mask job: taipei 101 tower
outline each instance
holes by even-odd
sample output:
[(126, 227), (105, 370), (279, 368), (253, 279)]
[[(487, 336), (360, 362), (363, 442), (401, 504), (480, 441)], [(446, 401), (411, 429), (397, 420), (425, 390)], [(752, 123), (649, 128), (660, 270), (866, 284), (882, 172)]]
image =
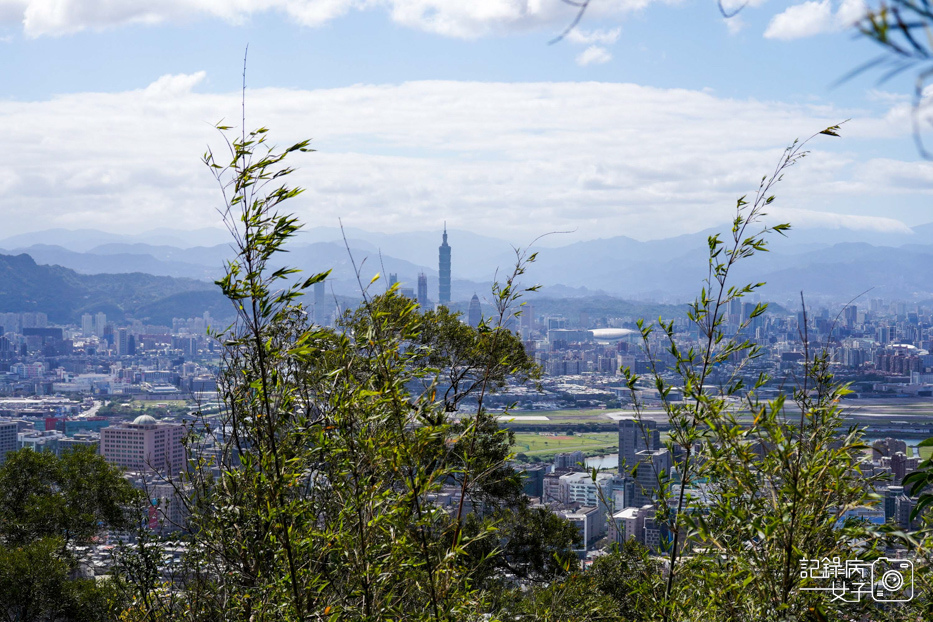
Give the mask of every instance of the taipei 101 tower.
[(443, 242), (439, 249), (439, 288), (438, 303), (442, 305), (449, 305), (451, 298), (451, 248), (447, 242), (446, 223), (444, 224)]

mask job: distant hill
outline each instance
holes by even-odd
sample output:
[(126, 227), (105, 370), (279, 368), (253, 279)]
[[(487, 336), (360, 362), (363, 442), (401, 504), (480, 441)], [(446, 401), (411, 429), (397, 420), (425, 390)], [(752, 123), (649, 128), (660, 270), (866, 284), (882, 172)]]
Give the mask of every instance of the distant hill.
[(91, 229), (81, 229), (75, 230), (58, 228), (14, 235), (0, 240), (0, 248), (10, 249), (38, 244), (55, 245), (77, 252), (84, 252), (100, 245), (111, 243), (121, 243), (125, 244), (142, 243), (153, 245), (166, 245), (183, 248), (201, 245), (214, 245), (229, 241), (229, 235), (223, 228), (205, 228), (194, 230), (183, 230), (164, 228), (155, 229), (134, 234), (117, 234)]
[[(791, 231), (788, 237), (772, 236), (769, 253), (760, 254), (739, 267), (733, 283), (766, 281), (761, 297), (796, 307), (801, 290), (810, 302), (836, 305), (870, 289), (872, 297), (918, 301), (933, 298), (933, 223), (893, 232), (838, 228), (806, 228)], [(623, 236), (563, 243), (560, 236), (550, 236), (523, 278), (543, 286), (540, 298), (585, 298), (604, 296), (625, 300), (679, 305), (693, 299), (707, 274), (706, 249), (709, 230), (670, 238), (642, 241)], [(222, 275), (223, 261), (234, 254), (228, 243), (218, 243), (222, 233), (215, 230), (188, 232), (162, 230), (125, 236), (90, 230), (80, 231), (49, 230), (0, 240), (0, 247), (11, 254), (28, 253), (40, 264), (59, 264), (83, 274), (140, 272), (160, 276), (192, 278), (210, 282)], [(420, 272), (427, 276), (430, 297), (437, 296), (437, 251), (441, 232), (421, 231), (402, 233), (368, 232), (362, 229), (317, 227), (301, 231), (280, 260), (308, 272), (332, 270), (327, 286), (328, 296), (359, 298), (359, 281), (366, 285), (375, 274), (396, 274), (403, 287), (415, 288)], [(475, 293), (484, 298), (496, 273), (500, 279), (513, 268), (515, 256), (507, 240), (465, 231), (449, 229), (453, 263), (453, 299), (464, 303)], [(385, 279), (372, 286), (372, 291), (384, 290)]]
[(39, 265), (28, 254), (0, 255), (0, 312), (45, 312), (54, 323), (80, 323), (81, 314), (102, 311), (114, 319), (134, 318), (150, 324), (170, 325), (173, 317), (194, 317), (209, 311), (216, 318), (221, 319), (232, 316), (230, 304), (213, 284), (193, 279), (164, 277), (138, 273), (82, 275), (70, 269), (59, 266)]

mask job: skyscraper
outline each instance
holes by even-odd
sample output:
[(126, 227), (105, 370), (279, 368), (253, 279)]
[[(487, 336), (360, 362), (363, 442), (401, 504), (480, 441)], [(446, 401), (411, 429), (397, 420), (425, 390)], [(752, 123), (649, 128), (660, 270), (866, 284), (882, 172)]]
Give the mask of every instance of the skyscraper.
[(429, 303), (428, 298), (428, 287), (427, 278), (424, 273), (420, 273), (418, 277), (417, 296), (417, 301), (422, 308), (427, 308)]
[(17, 450), (18, 430), (18, 425), (14, 422), (0, 422), (0, 464), (4, 463), (7, 453)]
[(129, 334), (127, 328), (119, 328), (117, 332), (117, 344), (116, 342), (117, 347), (118, 355), (125, 356), (129, 354), (128, 349), (128, 342)]
[(313, 310), (314, 322), (319, 325), (325, 324), (326, 320), (326, 313), (325, 308), (326, 298), (325, 281), (319, 281), (313, 285), (314, 305)]
[(526, 330), (530, 333), (534, 328), (535, 322), (534, 307), (530, 304), (526, 304), (522, 310), (521, 308), (521, 328)]
[(634, 477), (635, 481), (633, 506), (638, 507), (654, 503), (659, 489), (659, 483), (664, 473), (669, 475), (672, 465), (671, 455), (667, 449), (642, 450), (636, 453), (636, 459), (637, 473)]
[(631, 473), (633, 468), (639, 463), (638, 452), (657, 450), (661, 448), (660, 439), (660, 433), (655, 422), (646, 420), (640, 421), (633, 418), (623, 418), (618, 421), (619, 439), (619, 473)]
[(88, 337), (92, 336), (94, 333), (94, 316), (90, 314), (82, 314), (82, 332), (83, 336)]
[(477, 295), (475, 293), (471, 300), (468, 312), (468, 324), (473, 327), (478, 327), (482, 319), (482, 314), (480, 302)]
[(439, 288), (438, 303), (442, 305), (449, 305), (451, 298), (451, 248), (447, 242), (446, 222), (445, 222), (443, 236), (443, 242), (439, 249)]

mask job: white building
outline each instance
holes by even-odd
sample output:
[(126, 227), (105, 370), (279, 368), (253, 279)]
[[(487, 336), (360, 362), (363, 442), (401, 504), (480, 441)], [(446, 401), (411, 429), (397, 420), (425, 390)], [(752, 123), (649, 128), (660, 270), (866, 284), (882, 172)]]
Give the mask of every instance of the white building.
[(182, 441), (185, 432), (183, 425), (160, 423), (150, 416), (142, 414), (131, 423), (107, 427), (101, 430), (101, 455), (109, 462), (133, 472), (147, 472), (156, 471), (175, 474), (183, 470), (186, 462), (185, 450)]

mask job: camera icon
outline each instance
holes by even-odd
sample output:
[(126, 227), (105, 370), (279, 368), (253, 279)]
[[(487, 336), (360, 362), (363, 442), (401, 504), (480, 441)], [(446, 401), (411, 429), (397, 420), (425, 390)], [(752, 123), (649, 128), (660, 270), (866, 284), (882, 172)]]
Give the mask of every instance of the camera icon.
[(913, 598), (913, 564), (910, 560), (893, 559), (882, 557), (872, 563), (872, 599), (877, 602), (907, 602)]

